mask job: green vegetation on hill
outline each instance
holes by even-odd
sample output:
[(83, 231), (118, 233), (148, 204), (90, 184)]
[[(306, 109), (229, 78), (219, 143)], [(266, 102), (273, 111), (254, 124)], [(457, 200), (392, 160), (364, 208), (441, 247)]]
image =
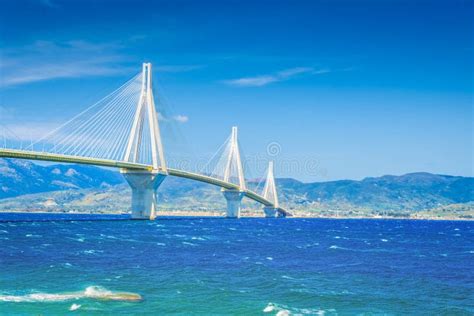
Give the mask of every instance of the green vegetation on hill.
[[(356, 217), (443, 218), (458, 218), (467, 219), (474, 218), (474, 178), (462, 177), (424, 173), (413, 173), (400, 176), (386, 176), (374, 178), (367, 178), (360, 181), (349, 180), (309, 183), (303, 183), (293, 179), (276, 179), (281, 203), (296, 215), (303, 216)], [(130, 202), (130, 190), (121, 176), (117, 171), (94, 167), (74, 165), (57, 165), (41, 166), (30, 162), (8, 159), (0, 159), (0, 211), (16, 211), (31, 210), (54, 211), (109, 212), (128, 212)], [(174, 210), (199, 211), (222, 211), (225, 207), (225, 202), (219, 189), (209, 185), (184, 179), (168, 177), (158, 191), (160, 209), (169, 211)], [(259, 209), (260, 205), (245, 200), (246, 212)], [(256, 183), (249, 183), (250, 187), (255, 187)]]

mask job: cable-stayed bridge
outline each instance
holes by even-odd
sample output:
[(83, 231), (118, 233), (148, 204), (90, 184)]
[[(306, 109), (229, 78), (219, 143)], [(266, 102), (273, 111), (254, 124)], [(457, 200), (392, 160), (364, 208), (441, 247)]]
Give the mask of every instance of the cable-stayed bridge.
[(70, 163), (76, 163), (118, 168), (132, 188), (132, 203), (131, 207), (133, 219), (154, 219), (157, 211), (156, 191), (167, 176), (173, 176), (195, 180), (220, 187), (227, 202), (227, 217), (235, 218), (240, 217), (241, 201), (244, 196), (262, 204), (266, 218), (291, 215), (279, 205), (273, 170), (273, 162), (270, 162), (263, 190), (260, 194), (247, 188), (238, 137), (237, 127), (233, 127), (231, 135), (222, 147), (223, 149), (216, 165), (211, 172), (194, 172), (167, 167), (159, 124), (160, 118), (155, 106), (152, 84), (152, 67), (150, 63), (144, 63), (141, 72), (116, 90), (41, 138), (26, 145), (6, 126), (0, 125), (0, 157)]

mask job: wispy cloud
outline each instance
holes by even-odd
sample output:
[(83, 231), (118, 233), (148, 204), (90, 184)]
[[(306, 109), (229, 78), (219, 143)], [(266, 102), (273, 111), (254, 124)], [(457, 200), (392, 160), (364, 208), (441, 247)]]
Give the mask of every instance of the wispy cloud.
[(164, 114), (160, 112), (156, 112), (158, 113), (158, 120), (162, 122), (171, 122), (186, 123), (189, 121), (189, 117), (185, 115), (179, 115), (171, 116), (171, 117), (163, 115)]
[(277, 77), (281, 78), (282, 79), (286, 79), (294, 76), (299, 74), (313, 72), (314, 70), (314, 68), (310, 67), (295, 67), (297, 68), (292, 68), (284, 70), (281, 71), (277, 73)]
[(331, 71), (328, 69), (316, 69), (312, 67), (296, 67), (283, 70), (275, 73), (251, 77), (246, 77), (228, 80), (225, 80), (224, 83), (232, 86), (247, 87), (258, 87), (267, 85), (273, 83), (288, 80), (298, 75), (305, 74), (310, 74), (314, 75), (326, 73)]
[[(111, 76), (129, 73), (135, 73), (139, 68), (135, 66), (130, 66), (133, 60), (124, 53), (126, 45), (119, 42), (112, 42), (98, 43), (80, 40), (75, 40), (59, 42), (39, 40), (31, 44), (21, 47), (2, 49), (2, 57), (0, 61), (0, 86), (10, 86), (54, 79), (100, 76)], [(205, 67), (205, 65), (158, 65), (153, 68), (159, 72), (168, 72), (175, 73), (191, 71)]]
[(189, 121), (189, 117), (185, 115), (177, 115), (173, 117), (176, 121), (181, 123), (185, 123)]
[(33, 82), (62, 78), (75, 78), (89, 76), (102, 76), (115, 75), (130, 70), (124, 67), (118, 67), (125, 61), (125, 57), (120, 52), (121, 46), (116, 43), (95, 43), (77, 40), (79, 41), (56, 42), (48, 41), (37, 41), (32, 44), (19, 48), (9, 48), (2, 51), (3, 55), (0, 64), (0, 70), (2, 74), (0, 85), (5, 86), (9, 86)]
[(191, 71), (204, 68), (206, 66), (204, 65), (159, 65), (154, 67), (155, 70), (161, 72), (168, 72), (172, 73), (185, 72)]
[(276, 76), (266, 75), (265, 76), (247, 77), (236, 79), (228, 80), (224, 81), (226, 84), (234, 86), (262, 86), (278, 81), (280, 81)]
[(2, 84), (6, 86), (28, 83), (60, 78), (75, 78), (87, 76), (102, 76), (113, 75), (123, 73), (124, 69), (113, 68), (106, 65), (98, 65), (96, 61), (91, 60), (89, 61), (80, 61), (70, 65), (52, 65), (54, 64), (40, 66), (16, 73), (9, 76), (5, 76), (5, 80), (2, 80)]

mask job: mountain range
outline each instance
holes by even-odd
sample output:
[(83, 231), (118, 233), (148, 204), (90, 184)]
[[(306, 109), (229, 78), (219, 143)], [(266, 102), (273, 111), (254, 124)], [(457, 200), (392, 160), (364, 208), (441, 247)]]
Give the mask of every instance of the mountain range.
[[(305, 183), (289, 178), (276, 179), (280, 201), (287, 208), (296, 212), (328, 214), (335, 211), (345, 214), (384, 214), (391, 213), (402, 216), (415, 212), (424, 212), (431, 210), (462, 210), (465, 217), (473, 216), (474, 192), (474, 178), (457, 176), (430, 174), (423, 171), (399, 176), (388, 175), (380, 177), (371, 177), (360, 180), (344, 180), (323, 182)], [(0, 159), (0, 210), (45, 210), (49, 209), (64, 210), (97, 210), (111, 212), (129, 210), (130, 189), (118, 171), (83, 165), (39, 165), (29, 161), (10, 159)], [(186, 179), (168, 177), (157, 192), (161, 208), (169, 210), (177, 209), (184, 210), (223, 210), (226, 205), (219, 188)], [(252, 202), (246, 201), (244, 205), (248, 209), (257, 209), (260, 207)], [(257, 182), (251, 182), (248, 187), (255, 188)]]

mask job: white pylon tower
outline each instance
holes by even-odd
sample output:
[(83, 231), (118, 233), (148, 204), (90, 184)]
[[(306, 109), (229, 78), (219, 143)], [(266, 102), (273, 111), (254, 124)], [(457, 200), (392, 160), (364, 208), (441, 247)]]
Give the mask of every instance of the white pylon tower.
[(278, 211), (279, 207), (279, 203), (274, 175), (274, 165), (272, 160), (269, 163), (266, 180), (262, 195), (264, 198), (273, 203), (273, 206), (264, 206), (265, 217), (273, 217), (277, 216)]
[[(157, 204), (156, 191), (167, 175), (167, 169), (163, 149), (152, 89), (152, 67), (151, 63), (144, 63), (142, 73), (142, 82), (141, 91), (134, 117), (132, 128), (130, 132), (124, 157), (124, 161), (146, 163), (149, 157), (140, 157), (145, 153), (151, 153), (151, 161), (153, 169), (150, 171), (141, 171), (121, 169), (122, 173), (132, 189), (132, 196), (131, 215), (132, 219), (154, 219), (156, 215), (156, 208)], [(145, 139), (145, 137), (150, 137), (150, 139)]]
[(224, 173), (224, 181), (230, 182), (232, 175), (232, 171), (236, 169), (240, 190), (242, 191), (246, 190), (246, 186), (241, 158), (240, 153), (238, 142), (238, 129), (235, 125), (232, 129), (230, 144), (230, 148)]
[(140, 151), (143, 140), (145, 127), (149, 129), (151, 158), (153, 169), (166, 173), (167, 171), (157, 115), (154, 101), (152, 85), (152, 67), (151, 63), (143, 63), (142, 76), (142, 84), (141, 91), (134, 118), (133, 124), (129, 136), (126, 151), (124, 157), (124, 161), (135, 162), (140, 162)]
[(225, 168), (224, 173), (224, 181), (230, 182), (233, 176), (233, 171), (236, 171), (238, 180), (239, 190), (228, 190), (224, 189), (223, 192), (225, 198), (227, 202), (227, 206), (226, 217), (231, 218), (240, 218), (241, 203), (246, 187), (242, 163), (240, 153), (238, 142), (238, 129), (234, 126), (232, 130), (230, 142), (230, 146)]
[(274, 176), (274, 166), (273, 161), (270, 161), (269, 164), (266, 180), (265, 185), (263, 191), (263, 197), (273, 203), (275, 208), (279, 208), (279, 203), (277, 194), (275, 181)]

